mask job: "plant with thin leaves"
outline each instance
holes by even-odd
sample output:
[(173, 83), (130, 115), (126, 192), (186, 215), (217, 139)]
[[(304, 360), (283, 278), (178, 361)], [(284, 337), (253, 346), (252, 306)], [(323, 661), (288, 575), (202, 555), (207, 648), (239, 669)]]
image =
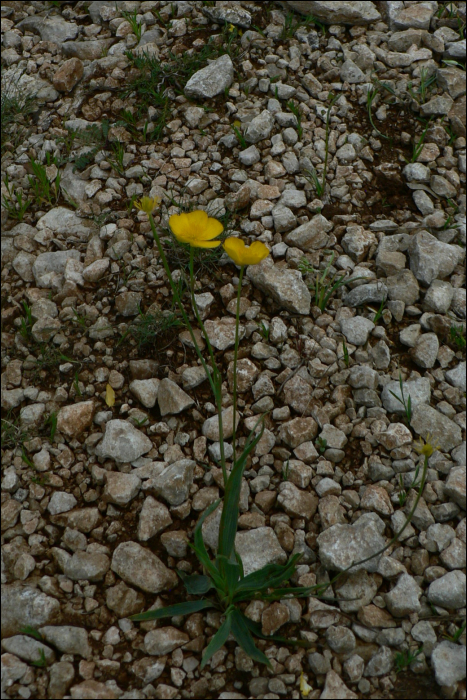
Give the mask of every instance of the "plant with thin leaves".
[(305, 178), (312, 184), (314, 185), (318, 198), (322, 198), (326, 191), (326, 183), (327, 169), (329, 154), (330, 117), (332, 108), (341, 95), (338, 94), (333, 96), (332, 93), (329, 93), (330, 102), (326, 113), (325, 126), (325, 157), (321, 181), (318, 177), (316, 170), (308, 171), (304, 173)]
[(326, 451), (327, 447), (327, 441), (325, 437), (319, 436), (316, 440), (316, 447), (320, 453), (321, 454), (322, 454)]
[(381, 318), (386, 304), (386, 298), (385, 300), (384, 297), (381, 300), (380, 305), (378, 309), (375, 313), (375, 315), (373, 319), (373, 323), (376, 325)]
[[(199, 345), (192, 323), (183, 303), (170, 269), (160, 235), (156, 227), (152, 213), (156, 201), (146, 197), (135, 205), (148, 215), (156, 246), (176, 303), (192, 340), (193, 346), (206, 375), (216, 402), (219, 432), (220, 462), (225, 496), (211, 504), (200, 517), (194, 529), (192, 547), (201, 565), (203, 573), (190, 574), (177, 570), (189, 596), (199, 596), (199, 600), (189, 600), (132, 616), (132, 620), (141, 622), (191, 614), (214, 608), (224, 615), (220, 627), (213, 636), (204, 652), (201, 663), (201, 669), (223, 645), (231, 634), (247, 655), (255, 661), (271, 666), (268, 657), (256, 646), (254, 638), (306, 646), (305, 640), (290, 640), (276, 635), (264, 637), (260, 625), (247, 618), (240, 606), (251, 600), (275, 601), (302, 596), (319, 595), (349, 570), (379, 556), (396, 542), (411, 520), (418, 504), (425, 484), (429, 456), (434, 448), (430, 445), (419, 447), (425, 458), (420, 488), (404, 525), (383, 548), (360, 561), (354, 562), (327, 583), (306, 587), (289, 586), (290, 580), (296, 571), (300, 553), (293, 554), (285, 565), (269, 564), (261, 569), (245, 574), (242, 560), (235, 546), (239, 514), (240, 495), (244, 470), (264, 432), (264, 416), (260, 416), (238, 452), (236, 443), (237, 403), (237, 372), (241, 291), (245, 265), (259, 263), (267, 254), (267, 247), (256, 241), (248, 250), (239, 238), (229, 238), (224, 244), (225, 251), (240, 268), (236, 305), (233, 371), (233, 429), (232, 442), (233, 452), (231, 470), (227, 470), (222, 416), (223, 406), (222, 378), (209, 337), (202, 321), (195, 296), (194, 247), (213, 247), (220, 245), (221, 240), (213, 241), (223, 229), (212, 219), (208, 220), (203, 212), (173, 216), (170, 225), (177, 240), (190, 244), (189, 271), (189, 289), (192, 312), (204, 339), (209, 357), (210, 369)], [(203, 522), (221, 506), (218, 542), (214, 559), (209, 556), (202, 534)]]
[(457, 67), (463, 70), (465, 72), (466, 68), (465, 64), (463, 64), (453, 59), (443, 59), (442, 62), (443, 63), (449, 66), (452, 66)]
[(1, 418), (1, 439), (2, 449), (11, 449), (18, 446), (22, 446), (24, 441), (28, 439), (29, 435), (27, 431), (21, 424), (18, 417), (16, 417), (11, 409), (7, 411), (5, 416)]
[(465, 349), (466, 345), (465, 331), (463, 327), (454, 324), (450, 326), (449, 335), (450, 341), (460, 349)]
[(383, 133), (378, 129), (374, 123), (373, 119), (373, 115), (372, 111), (373, 103), (379, 94), (379, 88), (374, 86), (368, 89), (367, 94), (366, 105), (370, 123), (372, 127), (378, 135), (386, 140), (391, 140), (391, 137)]
[(134, 9), (133, 13), (124, 11), (121, 11), (121, 15), (128, 21), (131, 27), (133, 33), (136, 37), (139, 43), (142, 33), (142, 24), (138, 20), (138, 14), (136, 9)]
[(21, 86), (20, 80), (23, 73), (16, 69), (11, 68), (7, 70), (1, 68), (1, 149), (2, 157), (8, 146), (11, 146), (14, 150), (23, 142), (28, 131), (26, 124), (30, 124), (29, 115), (36, 110), (36, 94), (32, 92), (24, 86)]
[(47, 667), (47, 661), (44, 650), (43, 648), (39, 648), (38, 652), (40, 657), (36, 659), (31, 661), (31, 664), (37, 668), (43, 668)]
[(396, 674), (398, 674), (409, 667), (412, 662), (423, 652), (423, 646), (413, 652), (409, 649), (401, 652), (397, 652), (395, 656), (395, 666)]
[(24, 193), (21, 188), (15, 188), (9, 181), (7, 173), (4, 180), (4, 184), (8, 194), (2, 196), (2, 206), (7, 212), (9, 217), (16, 220), (21, 223), (27, 210), (32, 204), (31, 200), (27, 199), (23, 199)]
[(24, 635), (30, 636), (34, 638), (39, 641), (43, 641), (43, 637), (41, 633), (34, 627), (28, 625), (21, 628), (20, 629), (20, 633)]
[(139, 307), (138, 314), (135, 320), (130, 323), (127, 329), (118, 342), (117, 347), (129, 337), (133, 338), (136, 342), (139, 349), (145, 349), (149, 347), (155, 347), (159, 351), (163, 350), (161, 341), (174, 331), (183, 327), (183, 320), (176, 314), (171, 312), (163, 311), (155, 313), (144, 313)]
[(247, 143), (239, 128), (235, 123), (231, 127), (242, 149), (246, 149), (247, 147)]
[(350, 362), (349, 352), (345, 340), (343, 340), (342, 345), (344, 363), (348, 369)]
[(413, 146), (412, 156), (410, 162), (412, 163), (416, 162), (422, 151), (427, 132), (431, 122), (432, 117), (430, 117), (418, 141), (414, 141)]
[(407, 425), (410, 425), (412, 416), (412, 402), (410, 393), (406, 401), (404, 393), (404, 386), (402, 378), (401, 372), (399, 372), (399, 376), (400, 396), (394, 392), (390, 390), (390, 392), (397, 401), (402, 404), (405, 413), (405, 417)]
[(44, 428), (50, 428), (48, 439), (52, 444), (54, 440), (57, 428), (58, 416), (57, 412), (52, 412), (46, 419), (44, 423)]
[(25, 315), (20, 320), (20, 327), (19, 332), (22, 337), (26, 342), (30, 341), (32, 334), (32, 329), (34, 322), (31, 309), (27, 303), (23, 299), (22, 304), (24, 309)]
[(349, 282), (359, 280), (359, 277), (348, 279), (345, 274), (339, 276), (337, 271), (330, 274), (330, 270), (334, 260), (335, 252), (326, 250), (324, 252), (331, 255), (329, 262), (324, 268), (322, 272), (316, 270), (306, 258), (303, 258), (299, 264), (299, 270), (305, 275), (314, 275), (314, 280), (307, 285), (315, 295), (315, 304), (323, 313), (332, 295), (340, 288), (344, 286)]
[(461, 626), (462, 627), (457, 628), (453, 635), (444, 634), (443, 636), (448, 640), (453, 643), (457, 643), (465, 632), (466, 628), (466, 621), (464, 620)]
[(269, 326), (266, 326), (264, 322), (261, 322), (258, 328), (258, 331), (263, 338), (264, 340), (268, 341), (269, 337), (270, 330)]
[(296, 118), (297, 122), (297, 126), (296, 127), (299, 140), (301, 140), (303, 133), (303, 129), (301, 124), (302, 116), (301, 112), (296, 104), (291, 100), (287, 104), (287, 106), (292, 113), (293, 113)]
[(429, 74), (429, 72), (426, 68), (422, 68), (420, 72), (420, 85), (415, 93), (411, 82), (407, 85), (407, 90), (413, 99), (420, 105), (424, 105), (427, 99), (427, 94), (432, 85), (436, 82), (437, 78), (436, 73)]
[(40, 205), (47, 204), (52, 206), (57, 202), (60, 192), (60, 184), (61, 176), (58, 168), (55, 176), (51, 181), (47, 173), (45, 166), (31, 157), (29, 163), (32, 173), (28, 178), (29, 184), (35, 199), (35, 204)]

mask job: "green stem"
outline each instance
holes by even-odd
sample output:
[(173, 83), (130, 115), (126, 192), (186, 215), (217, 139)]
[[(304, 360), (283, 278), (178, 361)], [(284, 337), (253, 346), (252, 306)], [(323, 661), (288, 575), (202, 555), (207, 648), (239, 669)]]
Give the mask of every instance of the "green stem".
[(181, 314), (190, 334), (194, 347), (204, 369), (214, 395), (216, 394), (216, 387), (207, 366), (195, 337), (193, 329), (184, 308), (179, 295), (177, 287), (174, 281), (159, 237), (156, 230), (152, 214), (150, 214), (149, 219), (153, 234), (158, 250), (161, 259), (171, 287), (174, 297), (174, 299), (180, 310)]
[(215, 360), (213, 349), (201, 318), (195, 297), (194, 288), (194, 248), (190, 247), (189, 267), (190, 281), (190, 291), (193, 310), (207, 345), (213, 370), (213, 381), (212, 385), (217, 407), (219, 426), (219, 440), (220, 446), (221, 464), (224, 480), (224, 488), (227, 482), (227, 477), (223, 431), (222, 408), (222, 379)]
[(235, 345), (234, 350), (233, 381), (233, 409), (234, 413), (233, 420), (233, 433), (232, 437), (233, 455), (233, 462), (235, 465), (236, 453), (236, 429), (237, 407), (237, 365), (238, 357), (239, 335), (240, 302), (242, 284), (245, 266), (241, 266), (240, 271), (237, 294), (236, 309)]

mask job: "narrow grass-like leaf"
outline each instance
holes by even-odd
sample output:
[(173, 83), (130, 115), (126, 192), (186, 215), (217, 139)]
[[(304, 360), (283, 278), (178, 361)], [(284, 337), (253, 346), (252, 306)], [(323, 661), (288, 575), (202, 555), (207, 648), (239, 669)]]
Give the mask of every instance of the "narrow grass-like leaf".
[(195, 574), (193, 575), (188, 575), (184, 572), (177, 569), (176, 571), (182, 580), (188, 593), (192, 595), (202, 595), (208, 592), (213, 587), (213, 583), (209, 576)]
[(239, 565), (235, 560), (235, 562), (227, 560), (223, 555), (218, 555), (217, 559), (219, 570), (226, 582), (229, 594), (231, 595), (235, 592), (240, 576), (241, 571)]
[(231, 613), (229, 611), (223, 623), (211, 640), (204, 653), (202, 659), (200, 668), (203, 669), (206, 664), (210, 659), (223, 645), (229, 636), (231, 629)]
[(219, 574), (219, 572), (210, 559), (206, 549), (202, 535), (202, 525), (204, 521), (218, 506), (220, 502), (220, 499), (218, 499), (206, 509), (200, 518), (194, 530), (194, 544), (192, 546), (200, 562), (209, 573), (213, 580), (216, 588), (223, 590), (223, 582)]
[(302, 554), (297, 553), (284, 565), (273, 564), (267, 565), (260, 570), (253, 572), (241, 580), (237, 587), (237, 592), (258, 591), (277, 586), (290, 578), (293, 574), (296, 567), (296, 563)]
[(239, 610), (233, 609), (231, 616), (231, 631), (239, 645), (245, 652), (253, 660), (271, 667), (271, 663), (264, 653), (257, 648), (246, 622), (245, 617)]
[(228, 479), (225, 487), (224, 502), (220, 525), (219, 536), (219, 554), (224, 556), (229, 560), (234, 548), (235, 538), (237, 530), (239, 502), (242, 478), (248, 456), (256, 446), (261, 438), (264, 430), (264, 422), (261, 429), (253, 440), (251, 440), (252, 432), (248, 438), (244, 449), (240, 457), (235, 464)]
[(128, 618), (134, 621), (146, 621), (159, 619), (168, 617), (191, 614), (209, 608), (215, 607), (214, 601), (208, 600), (198, 600), (196, 601), (188, 601), (176, 604), (155, 610), (150, 610), (144, 613), (137, 614)]

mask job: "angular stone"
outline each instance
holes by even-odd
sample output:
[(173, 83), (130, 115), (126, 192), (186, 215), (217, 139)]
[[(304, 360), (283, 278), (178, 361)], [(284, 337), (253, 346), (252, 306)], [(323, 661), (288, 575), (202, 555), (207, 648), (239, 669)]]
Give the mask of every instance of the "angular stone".
[(111, 569), (127, 583), (135, 586), (148, 593), (156, 594), (164, 590), (170, 590), (177, 585), (178, 579), (175, 573), (168, 569), (157, 556), (137, 543), (129, 541), (117, 545), (112, 558)]
[(103, 458), (109, 458), (119, 462), (133, 462), (146, 453), (153, 447), (152, 441), (141, 431), (137, 429), (130, 423), (124, 420), (119, 419), (115, 419), (106, 423), (104, 438), (99, 444), (96, 449), (96, 454)]
[(57, 430), (69, 437), (75, 438), (82, 434), (92, 423), (93, 416), (95, 407), (94, 402), (90, 400), (63, 407), (59, 411), (57, 417)]
[(309, 221), (301, 225), (286, 235), (285, 240), (288, 245), (299, 248), (305, 252), (320, 249), (327, 245), (329, 238), (328, 233), (333, 227), (332, 223), (327, 220), (323, 215), (317, 214)]
[(196, 464), (193, 460), (183, 459), (166, 466), (157, 476), (150, 480), (150, 485), (152, 489), (172, 506), (181, 505), (188, 498), (193, 480), (193, 474)]
[[(213, 321), (208, 319), (205, 323), (206, 332), (213, 347), (222, 351), (234, 346), (235, 342), (235, 319), (230, 317), (226, 317)], [(244, 326), (240, 324), (239, 327), (239, 337), (241, 340), (244, 336), (245, 332)]]
[(388, 290), (388, 296), (391, 301), (399, 301), (403, 302), (407, 305), (412, 305), (418, 301), (420, 292), (419, 285), (415, 276), (411, 270), (403, 269), (393, 275), (388, 276), (386, 282)]
[(110, 563), (109, 557), (104, 554), (77, 551), (72, 556), (64, 560), (63, 571), (69, 578), (76, 581), (81, 579), (93, 582), (101, 581), (109, 569)]
[(2, 640), (2, 647), (5, 651), (18, 657), (29, 663), (40, 661), (42, 655), (41, 650), (49, 665), (55, 660), (55, 654), (48, 646), (29, 636), (23, 635), (16, 635)]
[(233, 81), (234, 71), (233, 63), (228, 55), (224, 54), (219, 58), (213, 61), (207, 66), (193, 74), (186, 84), (184, 90), (186, 97), (197, 99), (209, 99), (224, 92), (225, 89), (230, 87)]
[(53, 79), (53, 86), (60, 92), (70, 92), (81, 79), (83, 77), (84, 67), (82, 61), (77, 58), (72, 58), (61, 64), (60, 68), (55, 73)]
[(444, 452), (449, 452), (462, 443), (462, 432), (459, 426), (446, 416), (435, 409), (428, 405), (419, 405), (413, 410), (411, 422), (411, 426), (414, 430), (416, 434), (421, 436), (426, 440), (428, 433), (432, 436), (432, 440), (434, 444), (440, 444), (440, 449)]
[(260, 114), (252, 119), (247, 125), (244, 132), (244, 138), (247, 143), (254, 144), (269, 137), (273, 128), (275, 123), (273, 115), (267, 110), (263, 110)]
[(452, 273), (456, 265), (460, 263), (464, 256), (464, 251), (457, 246), (451, 245), (440, 241), (426, 231), (421, 231), (412, 237), (409, 245), (410, 267), (416, 278), (425, 285), (430, 285), (434, 279), (439, 278), (443, 279)]
[(379, 282), (377, 283), (364, 284), (353, 289), (345, 295), (344, 302), (345, 306), (355, 308), (370, 303), (380, 303), (388, 298), (388, 287), (383, 283)]
[(182, 646), (190, 641), (190, 637), (188, 635), (173, 627), (165, 627), (150, 631), (145, 635), (144, 642), (146, 653), (157, 656), (162, 656), (170, 653), (179, 647)]
[[(217, 442), (220, 440), (219, 419), (217, 415), (215, 415), (203, 422), (202, 431), (203, 436), (204, 436), (210, 440)], [(222, 411), (223, 436), (225, 440), (233, 436), (233, 432), (234, 414), (233, 405)], [(237, 429), (240, 422), (240, 414), (237, 410), (236, 419), (236, 423)]]
[(157, 398), (160, 382), (157, 378), (149, 378), (151, 379), (134, 380), (131, 382), (129, 387), (131, 392), (140, 402), (145, 408), (154, 408)]
[(173, 522), (168, 509), (164, 504), (160, 503), (151, 496), (147, 496), (140, 511), (137, 534), (140, 541), (146, 541), (148, 540), (166, 528)]
[(169, 414), (177, 414), (194, 405), (194, 400), (187, 394), (176, 384), (168, 378), (163, 378), (159, 385), (157, 399), (162, 416)]
[(341, 320), (341, 331), (345, 336), (348, 342), (358, 346), (365, 345), (368, 340), (370, 332), (375, 328), (375, 324), (367, 318), (360, 316)]
[(303, 518), (310, 520), (316, 512), (318, 504), (318, 498), (313, 494), (299, 489), (292, 482), (282, 482), (279, 487), (279, 494), (277, 499), (278, 503), (282, 506), (288, 515), (292, 517)]
[[(336, 524), (321, 533), (317, 539), (321, 563), (328, 569), (341, 571), (351, 566), (353, 562), (358, 562), (373, 554), (384, 547), (386, 542), (383, 535), (385, 527), (384, 522), (374, 513), (363, 514), (353, 525)], [(376, 571), (380, 556), (374, 558), (351, 569), (354, 573), (362, 568), (368, 571)]]
[(461, 644), (457, 644), (443, 639), (435, 648), (431, 656), (431, 664), (433, 668), (438, 686), (453, 686), (458, 682), (463, 680), (466, 676), (466, 647)]
[(280, 427), (279, 436), (282, 441), (291, 448), (295, 448), (305, 442), (311, 441), (317, 436), (318, 430), (318, 426), (315, 420), (311, 417), (299, 417), (285, 423)]
[(71, 626), (43, 626), (39, 630), (45, 640), (57, 648), (62, 654), (76, 654), (85, 658), (89, 658), (92, 653), (92, 649), (88, 641), (88, 633), (84, 628)]
[(270, 260), (267, 259), (261, 263), (247, 268), (247, 276), (252, 281), (253, 285), (269, 296), (283, 308), (294, 313), (308, 315), (310, 310), (311, 298), (310, 292), (303, 281), (301, 273), (297, 270), (293, 270), (285, 269), (273, 264)]
[(122, 506), (126, 505), (137, 496), (141, 485), (141, 480), (134, 474), (130, 474), (119, 472), (106, 472), (105, 478), (106, 480), (103, 496), (106, 501)]
[(387, 606), (392, 615), (396, 617), (403, 617), (415, 612), (420, 612), (421, 606), (419, 600), (422, 594), (422, 590), (413, 577), (408, 574), (402, 574), (398, 580), (396, 585), (389, 593), (385, 594), (384, 598)]
[(466, 594), (465, 590), (466, 582), (466, 574), (458, 570), (448, 572), (448, 573), (432, 582), (429, 587), (427, 596), (429, 601), (433, 604), (448, 609), (456, 609), (465, 607), (466, 603)]
[(303, 1), (289, 0), (286, 4), (292, 9), (305, 15), (312, 14), (317, 18), (326, 24), (333, 24), (366, 25), (380, 20), (381, 16), (373, 2), (347, 1), (343, 1), (338, 3), (318, 0), (309, 0)]
[(453, 501), (458, 504), (461, 508), (466, 509), (466, 466), (460, 466), (451, 469), (447, 480), (444, 487), (444, 493)]
[[(406, 404), (410, 395), (412, 410), (414, 410), (417, 406), (430, 403), (431, 395), (431, 385), (427, 378), (422, 377), (418, 379), (402, 382), (403, 394)], [(393, 380), (384, 386), (381, 396), (384, 408), (390, 413), (396, 413), (403, 414), (405, 413), (399, 381)], [(394, 394), (402, 400), (400, 401), (392, 394)]]
[(418, 337), (415, 347), (411, 349), (410, 354), (415, 364), (425, 369), (431, 369), (435, 364), (439, 350), (439, 343), (437, 335), (434, 333), (425, 333)]
[(2, 606), (1, 629), (2, 637), (9, 637), (20, 633), (24, 627), (32, 627), (36, 629), (45, 624), (53, 624), (58, 620), (60, 611), (60, 604), (58, 600), (47, 595), (38, 590), (27, 585), (6, 584), (2, 586), (1, 602)]
[(122, 580), (116, 585), (106, 590), (106, 604), (109, 609), (114, 611), (120, 618), (126, 618), (134, 614), (141, 612), (144, 607), (145, 602), (145, 598), (143, 594), (128, 587)]
[(259, 570), (264, 566), (272, 563), (283, 564), (287, 561), (287, 556), (281, 546), (273, 529), (269, 527), (261, 527), (247, 531), (241, 531), (236, 534), (235, 545), (238, 553), (242, 559), (245, 575)]

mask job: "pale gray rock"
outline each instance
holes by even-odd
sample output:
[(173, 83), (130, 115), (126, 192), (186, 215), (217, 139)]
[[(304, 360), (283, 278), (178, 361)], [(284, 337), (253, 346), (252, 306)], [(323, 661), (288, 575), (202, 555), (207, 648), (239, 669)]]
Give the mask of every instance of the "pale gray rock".
[[(92, 219), (81, 218), (73, 211), (65, 207), (57, 207), (50, 210), (37, 221), (37, 230), (50, 229), (55, 234), (75, 235), (83, 241), (87, 241), (91, 235), (97, 233), (95, 224)], [(72, 251), (58, 251), (58, 253), (45, 253), (40, 255), (56, 256), (60, 253), (69, 253)], [(69, 255), (66, 257), (75, 257), (78, 261), (80, 256)], [(74, 251), (75, 254), (79, 251)]]
[(39, 287), (49, 287), (54, 274), (60, 278), (64, 278), (63, 277), (68, 259), (74, 259), (79, 261), (80, 257), (79, 251), (70, 248), (70, 250), (42, 253), (38, 255), (34, 262), (32, 269), (35, 280)]
[(251, 24), (251, 14), (245, 9), (238, 5), (231, 3), (225, 3), (225, 4), (215, 7), (204, 6), (202, 9), (203, 13), (213, 21), (219, 24), (223, 22), (229, 24), (235, 25), (245, 29), (249, 28)]
[(432, 214), (434, 211), (434, 207), (433, 203), (431, 199), (425, 191), (421, 190), (415, 190), (412, 195), (415, 204), (422, 215), (425, 216)]
[(466, 93), (466, 79), (465, 72), (453, 66), (444, 66), (437, 69), (436, 73), (438, 86), (444, 91), (449, 93), (449, 94), (454, 100)]
[(2, 637), (9, 637), (20, 633), (24, 627), (32, 627), (36, 629), (45, 624), (52, 624), (58, 620), (60, 608), (59, 600), (43, 593), (39, 590), (26, 585), (8, 584), (2, 586), (1, 602), (2, 606), (1, 629)]
[(106, 423), (104, 438), (99, 444), (96, 449), (96, 454), (103, 458), (109, 458), (119, 462), (133, 462), (146, 453), (154, 446), (151, 440), (141, 431), (137, 429), (130, 423), (124, 420), (119, 419), (115, 419)]
[(76, 498), (70, 493), (65, 492), (61, 491), (54, 491), (47, 507), (47, 509), (51, 515), (55, 515), (72, 510), (77, 504)]
[(414, 182), (427, 183), (430, 181), (431, 173), (430, 169), (425, 165), (421, 163), (409, 163), (403, 168), (403, 173), (406, 178), (408, 182)]
[(387, 299), (388, 295), (388, 287), (383, 282), (364, 284), (353, 289), (344, 296), (344, 305), (353, 308), (370, 303), (377, 303), (379, 304)]
[[(353, 525), (337, 524), (332, 526), (320, 534), (317, 539), (319, 549), (320, 561), (327, 569), (341, 571), (373, 554), (384, 547), (386, 542), (383, 535), (385, 527), (384, 523), (375, 513), (368, 513), (361, 516)], [(371, 572), (377, 570), (379, 556), (350, 569), (354, 572), (363, 569)]]
[[(205, 437), (214, 442), (218, 442), (220, 439), (219, 422), (218, 416), (214, 415), (203, 423), (202, 429), (202, 433)], [(232, 437), (233, 431), (234, 414), (233, 405), (222, 411), (223, 436), (225, 440)], [(240, 414), (237, 410), (236, 419), (237, 428), (240, 421)]]
[(326, 675), (325, 685), (320, 696), (320, 700), (333, 700), (336, 698), (341, 698), (344, 700), (356, 700), (359, 696), (349, 689), (345, 684), (341, 677), (333, 670), (329, 670)]
[(327, 629), (325, 634), (327, 643), (334, 652), (338, 654), (348, 654), (354, 651), (356, 644), (355, 636), (351, 630), (343, 626), (335, 626), (333, 625)]
[(275, 563), (282, 564), (286, 562), (287, 556), (280, 544), (273, 529), (269, 527), (261, 527), (247, 531), (241, 531), (237, 533), (235, 541), (236, 549), (242, 559), (245, 575), (257, 571), (267, 564)]
[(293, 228), (296, 224), (297, 220), (295, 215), (292, 210), (280, 203), (273, 207), (271, 214), (273, 218), (275, 231), (281, 233), (288, 231)]
[(267, 110), (263, 110), (260, 114), (252, 119), (247, 125), (244, 132), (244, 137), (247, 143), (254, 144), (269, 137), (274, 126), (275, 121), (273, 115)]
[[(37, 257), (28, 252), (20, 251), (14, 258), (12, 264), (13, 268), (22, 279), (26, 282), (30, 282), (34, 281), (33, 267)], [(3, 247), (2, 248), (2, 259), (7, 262)], [(4, 243), (2, 238), (2, 247)]]
[(232, 62), (229, 55), (225, 54), (213, 61), (206, 67), (196, 72), (188, 81), (185, 86), (184, 92), (187, 97), (195, 99), (209, 99), (224, 92), (225, 89), (230, 87), (233, 81), (234, 71)]
[(84, 658), (89, 658), (93, 652), (88, 640), (88, 633), (84, 628), (72, 626), (43, 626), (39, 630), (45, 640), (57, 648), (62, 654), (75, 654)]
[(160, 383), (160, 380), (156, 378), (149, 378), (151, 379), (133, 380), (129, 386), (131, 392), (140, 402), (145, 408), (153, 408), (156, 402)]
[(157, 399), (162, 416), (169, 414), (177, 414), (194, 405), (194, 400), (187, 394), (176, 384), (171, 380), (167, 378), (163, 378), (159, 385)]
[(399, 578), (396, 585), (389, 593), (385, 594), (384, 599), (390, 613), (395, 617), (403, 617), (415, 612), (419, 612), (421, 609), (420, 598), (422, 594), (422, 590), (413, 577), (408, 574), (404, 573)]
[(380, 20), (381, 16), (373, 2), (349, 1), (334, 2), (317, 0), (297, 1), (287, 1), (287, 5), (298, 12), (306, 15), (312, 14), (326, 24), (333, 24), (366, 25)]
[(173, 522), (168, 509), (165, 505), (159, 502), (151, 496), (147, 496), (144, 501), (139, 517), (137, 534), (140, 541), (146, 541), (148, 540), (166, 528)]
[(65, 697), (69, 688), (74, 680), (75, 672), (73, 664), (68, 661), (61, 661), (53, 664), (50, 668), (50, 678), (47, 690), (51, 698), (58, 698)]
[(157, 476), (150, 480), (150, 485), (153, 491), (165, 500), (171, 505), (176, 506), (187, 500), (193, 480), (193, 471), (196, 464), (193, 460), (183, 459), (166, 466)]
[(82, 580), (93, 582), (101, 581), (109, 569), (110, 563), (108, 556), (102, 553), (94, 553), (78, 551), (71, 556), (61, 557), (58, 562), (66, 576), (75, 581)]
[(126, 505), (137, 496), (141, 485), (141, 480), (134, 474), (129, 474), (121, 472), (106, 472), (105, 478), (106, 482), (103, 495), (106, 501), (122, 506)]
[(442, 640), (435, 648), (431, 656), (431, 664), (433, 668), (438, 685), (443, 686), (452, 686), (466, 677), (466, 647), (461, 644), (457, 644), (447, 640)]
[(412, 305), (418, 301), (420, 292), (418, 282), (412, 271), (408, 269), (403, 269), (393, 275), (388, 276), (386, 282), (388, 290), (388, 296), (391, 301), (399, 301), (403, 302), (407, 305)]
[(361, 569), (355, 573), (348, 574), (344, 582), (336, 587), (336, 596), (339, 600), (339, 606), (342, 611), (346, 613), (356, 612), (362, 607), (370, 604), (376, 594), (378, 588), (375, 580), (366, 570)]
[(281, 307), (293, 313), (308, 315), (310, 311), (311, 299), (311, 294), (304, 282), (301, 273), (297, 270), (293, 270), (280, 268), (274, 265), (272, 261), (267, 259), (261, 263), (247, 268), (247, 276), (255, 286), (268, 296), (272, 297)]
[(466, 508), (466, 466), (460, 466), (451, 469), (447, 480), (444, 487), (444, 491), (447, 496), (465, 510)]
[(427, 596), (429, 601), (433, 604), (448, 609), (456, 609), (465, 607), (466, 603), (466, 594), (465, 590), (466, 582), (466, 575), (459, 570), (448, 572), (448, 573), (432, 582), (429, 587)]
[(144, 642), (146, 653), (156, 656), (162, 656), (170, 653), (179, 647), (189, 642), (190, 638), (187, 634), (174, 627), (164, 627), (159, 629), (151, 630), (145, 635)]
[(448, 382), (454, 386), (460, 388), (464, 393), (466, 390), (466, 361), (460, 363), (453, 369), (449, 370), (445, 373), (445, 377)]
[(413, 411), (411, 425), (417, 435), (422, 436), (425, 440), (429, 432), (432, 437), (433, 442), (440, 445), (440, 449), (444, 452), (449, 452), (462, 443), (462, 432), (459, 426), (446, 416), (435, 409), (428, 405), (418, 405)]
[(299, 518), (311, 519), (316, 512), (318, 504), (318, 498), (314, 495), (308, 492), (300, 490), (299, 488), (289, 481), (279, 484), (279, 494), (277, 498), (278, 503), (281, 505), (289, 516)]
[(452, 273), (457, 264), (461, 262), (464, 256), (464, 252), (460, 247), (441, 242), (429, 233), (425, 231), (421, 231), (413, 236), (409, 245), (410, 267), (416, 278), (425, 285), (429, 285), (437, 278), (443, 279)]
[(111, 587), (106, 590), (106, 604), (109, 609), (114, 611), (120, 618), (125, 618), (142, 611), (145, 603), (145, 599), (142, 593), (133, 589), (128, 587), (122, 580), (116, 585)]
[(416, 344), (421, 332), (421, 324), (412, 324), (401, 330), (399, 337), (400, 341), (403, 345), (414, 348)]
[(247, 167), (250, 167), (259, 161), (261, 157), (260, 152), (255, 145), (252, 145), (240, 152), (238, 157), (241, 164)]
[(352, 84), (363, 83), (367, 79), (364, 72), (350, 59), (346, 59), (342, 64), (340, 68), (339, 75), (342, 82), (346, 82)]
[(323, 215), (317, 214), (309, 221), (301, 225), (289, 233), (285, 238), (285, 242), (290, 246), (299, 248), (305, 252), (320, 249), (326, 246), (329, 240), (328, 233), (332, 230), (333, 226)]
[(375, 328), (375, 324), (368, 319), (362, 316), (357, 316), (349, 319), (342, 319), (340, 323), (341, 327), (341, 331), (345, 336), (348, 342), (358, 346), (365, 345), (367, 342), (371, 331)]
[(2, 649), (8, 653), (13, 654), (29, 663), (40, 661), (41, 657), (40, 649), (42, 649), (48, 664), (51, 664), (55, 659), (55, 655), (52, 649), (46, 645), (29, 636), (23, 635), (16, 635), (2, 640)]
[(393, 667), (394, 663), (394, 654), (388, 646), (382, 646), (379, 650), (370, 660), (366, 666), (364, 673), (365, 676), (374, 677), (378, 677), (387, 675)]
[[(422, 377), (418, 379), (402, 382), (402, 387), (406, 404), (410, 395), (411, 399), (412, 409), (413, 411), (417, 406), (430, 403), (431, 395), (431, 385), (427, 378)], [(395, 413), (404, 414), (405, 411), (402, 400), (402, 395), (399, 381), (393, 380), (384, 386), (381, 396), (384, 408), (390, 413)], [(400, 402), (393, 394), (400, 398)]]
[(134, 542), (128, 541), (117, 546), (112, 558), (111, 569), (127, 583), (135, 586), (148, 593), (156, 594), (164, 590), (169, 590), (177, 584), (178, 579), (175, 573), (168, 569), (158, 557), (149, 550)]
[(435, 364), (439, 350), (439, 343), (437, 335), (434, 333), (424, 333), (417, 340), (415, 346), (411, 349), (410, 353), (413, 360), (418, 366), (427, 369), (431, 369)]
[[(205, 323), (206, 332), (213, 347), (222, 351), (234, 346), (235, 342), (235, 318), (227, 317), (226, 317), (212, 321), (208, 319)], [(242, 339), (245, 333), (245, 328), (241, 323), (239, 326), (239, 338)], [(249, 266), (248, 271), (253, 266)]]

